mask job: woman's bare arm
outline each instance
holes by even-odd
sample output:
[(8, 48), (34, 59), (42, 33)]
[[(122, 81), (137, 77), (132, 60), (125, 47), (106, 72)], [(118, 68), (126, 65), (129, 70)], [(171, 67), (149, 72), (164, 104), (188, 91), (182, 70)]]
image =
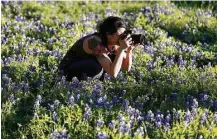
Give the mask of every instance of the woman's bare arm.
[(132, 51), (127, 51), (126, 53), (126, 57), (123, 59), (122, 68), (128, 72), (130, 71), (132, 64)]
[(98, 61), (101, 65), (104, 70), (111, 76), (113, 77), (117, 77), (117, 75), (119, 72), (122, 66), (123, 59), (125, 55), (125, 54), (124, 50), (128, 47), (123, 44), (125, 43), (121, 44), (125, 46), (119, 48), (116, 54), (115, 59), (112, 63), (111, 59), (108, 56), (108, 55), (104, 53), (100, 53), (100, 49), (98, 49), (103, 47), (98, 46), (101, 45), (101, 41), (100, 43), (99, 38), (94, 37), (88, 38), (90, 39), (85, 40), (83, 48), (84, 48), (85, 52), (90, 53), (96, 56), (96, 57)]

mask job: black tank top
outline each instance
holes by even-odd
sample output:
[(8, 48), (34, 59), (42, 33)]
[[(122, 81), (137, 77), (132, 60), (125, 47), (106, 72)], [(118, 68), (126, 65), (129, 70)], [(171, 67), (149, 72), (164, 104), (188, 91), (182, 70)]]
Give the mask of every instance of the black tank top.
[[(100, 37), (101, 36), (97, 33), (93, 33), (93, 34), (88, 35), (81, 38), (73, 44), (73, 46), (68, 50), (66, 54), (63, 58), (60, 64), (59, 68), (62, 70), (63, 70), (69, 67), (73, 61), (86, 59), (91, 58), (97, 58), (93, 55), (88, 54), (84, 51), (83, 47), (83, 43), (85, 39), (94, 35), (96, 35)], [(112, 53), (108, 54), (108, 55), (111, 59), (113, 62), (115, 55)]]

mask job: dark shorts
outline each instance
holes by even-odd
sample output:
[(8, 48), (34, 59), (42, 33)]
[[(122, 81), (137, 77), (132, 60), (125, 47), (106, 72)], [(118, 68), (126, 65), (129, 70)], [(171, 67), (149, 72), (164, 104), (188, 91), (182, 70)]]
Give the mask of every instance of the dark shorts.
[(70, 64), (65, 64), (63, 61), (60, 65), (60, 70), (61, 70), (63, 75), (66, 76), (66, 80), (69, 81), (71, 81), (73, 77), (77, 77), (79, 81), (80, 80), (86, 80), (88, 76), (94, 79), (99, 78), (97, 79), (102, 79), (103, 73), (103, 69), (97, 59), (94, 57), (95, 58), (81, 59), (77, 60), (73, 60)]

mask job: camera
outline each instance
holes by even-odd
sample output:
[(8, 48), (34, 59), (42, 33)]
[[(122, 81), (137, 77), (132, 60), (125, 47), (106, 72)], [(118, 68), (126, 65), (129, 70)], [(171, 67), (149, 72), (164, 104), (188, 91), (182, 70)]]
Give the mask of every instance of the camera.
[(142, 34), (132, 34), (132, 30), (127, 30), (121, 35), (120, 39), (122, 39), (122, 40), (127, 37), (127, 35), (131, 34), (129, 35), (131, 36), (133, 43), (133, 45), (139, 44), (144, 45), (145, 41), (145, 36)]

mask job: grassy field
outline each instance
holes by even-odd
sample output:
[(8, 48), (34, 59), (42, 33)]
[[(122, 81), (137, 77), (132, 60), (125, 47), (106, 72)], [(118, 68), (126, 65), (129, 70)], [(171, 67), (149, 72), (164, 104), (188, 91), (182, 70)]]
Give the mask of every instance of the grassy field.
[[(1, 1), (1, 8), (1, 125), (1, 139), (30, 138), (45, 138), (64, 139), (75, 138), (84, 139), (89, 138), (140, 139), (144, 138), (149, 139), (176, 138), (185, 139), (189, 138), (206, 139), (217, 139), (217, 10), (217, 2), (191, 2), (187, 1), (163, 2), (85, 2), (59, 1), (25, 2)], [(134, 50), (132, 70), (128, 73), (122, 70), (116, 79), (105, 75), (105, 81), (94, 80), (90, 78), (86, 81), (79, 82), (75, 77), (71, 82), (67, 82), (64, 77), (58, 76), (58, 65), (65, 54), (75, 41), (84, 36), (96, 32), (96, 24), (110, 15), (121, 16), (127, 23), (128, 27), (136, 33), (144, 33), (146, 41), (144, 46), (138, 47)]]

